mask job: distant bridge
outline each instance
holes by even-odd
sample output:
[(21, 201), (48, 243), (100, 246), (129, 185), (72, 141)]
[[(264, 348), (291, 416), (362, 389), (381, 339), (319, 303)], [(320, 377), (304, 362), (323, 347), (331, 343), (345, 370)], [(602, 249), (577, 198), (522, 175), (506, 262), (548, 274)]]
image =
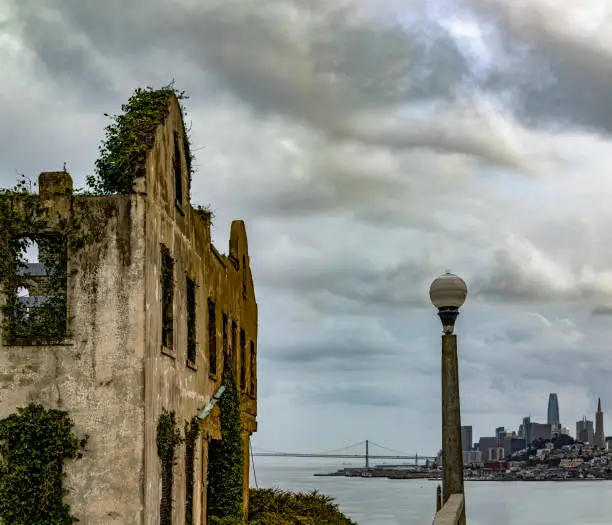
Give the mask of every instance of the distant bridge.
[[(417, 454), (412, 455), (391, 449), (367, 440), (338, 449), (319, 453), (296, 453), (268, 451), (253, 449), (252, 455), (262, 457), (284, 457), (301, 458), (305, 457), (314, 458), (328, 458), (351, 459), (364, 459), (366, 468), (370, 468), (370, 459), (379, 459), (412, 460), (414, 465), (419, 465), (419, 459), (423, 460), (436, 459), (432, 456), (421, 456)], [(365, 445), (365, 454), (351, 453), (342, 453), (348, 449), (356, 447), (361, 445)], [(394, 454), (370, 454), (369, 448), (371, 445)]]

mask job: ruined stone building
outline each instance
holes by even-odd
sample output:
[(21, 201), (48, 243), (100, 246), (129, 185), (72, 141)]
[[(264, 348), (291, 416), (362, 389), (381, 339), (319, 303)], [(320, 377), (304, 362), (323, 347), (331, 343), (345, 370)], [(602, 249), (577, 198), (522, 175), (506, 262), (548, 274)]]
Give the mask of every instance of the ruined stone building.
[[(223, 255), (211, 244), (210, 217), (196, 211), (189, 201), (189, 176), (184, 148), (182, 115), (177, 98), (171, 97), (167, 117), (156, 129), (154, 141), (146, 157), (145, 174), (134, 179), (132, 193), (105, 195), (74, 195), (72, 179), (67, 172), (40, 173), (36, 209), (22, 205), (18, 194), (10, 205), (29, 220), (8, 226), (8, 236), (29, 238), (38, 243), (39, 261), (17, 271), (23, 280), (16, 298), (12, 286), (4, 284), (3, 303), (13, 300), (24, 315), (8, 332), (5, 308), (0, 338), (0, 419), (31, 403), (67, 411), (75, 423), (76, 432), (90, 436), (81, 460), (66, 464), (66, 500), (82, 525), (154, 525), (160, 523), (161, 473), (156, 441), (156, 426), (163, 411), (174, 411), (179, 430), (199, 412), (222, 384), (223, 361), (231, 355), (240, 394), (244, 457), (244, 508), (248, 504), (250, 435), (257, 430), (257, 381), (256, 364), (258, 317), (244, 221), (232, 222), (228, 255)], [(221, 436), (218, 404), (203, 422), (192, 458), (185, 455), (185, 445), (178, 446), (171, 489), (173, 503), (172, 524), (184, 525), (186, 505), (193, 505), (193, 524), (205, 524), (208, 444)], [(27, 332), (28, 318), (33, 324), (53, 288), (62, 290), (62, 297), (44, 325)], [(193, 461), (194, 481), (186, 482), (187, 461)], [(49, 266), (58, 263), (62, 268), (54, 267), (55, 279), (51, 283)], [(29, 229), (33, 221), (38, 221), (36, 234)], [(53, 324), (51, 335), (44, 333)]]

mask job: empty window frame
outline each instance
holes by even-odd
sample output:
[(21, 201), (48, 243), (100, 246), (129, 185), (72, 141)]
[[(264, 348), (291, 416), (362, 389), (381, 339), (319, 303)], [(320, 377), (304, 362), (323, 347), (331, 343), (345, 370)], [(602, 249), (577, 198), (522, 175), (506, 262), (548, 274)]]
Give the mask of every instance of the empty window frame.
[(239, 344), (238, 339), (238, 327), (236, 321), (232, 321), (232, 350), (233, 356), (232, 356), (234, 368), (234, 377), (237, 377), (238, 371)]
[(247, 292), (247, 275), (246, 262), (246, 258), (243, 254), (242, 267), (242, 285), (243, 295), (246, 296)]
[(67, 261), (66, 238), (58, 234), (40, 234), (13, 238), (13, 243), (15, 256), (11, 264), (12, 270), (5, 289), (14, 291), (7, 295), (7, 301), (3, 309), (6, 316), (8, 338), (35, 338), (61, 340), (67, 335), (67, 296), (66, 292), (67, 278)]
[(243, 392), (246, 387), (246, 373), (247, 369), (246, 356), (246, 338), (245, 333), (243, 329), (241, 329), (240, 334), (240, 358), (241, 362), (240, 373), (240, 388)]
[(229, 358), (228, 345), (228, 318), (226, 313), (222, 313), (222, 344), (223, 356), (224, 360)]
[(208, 351), (209, 367), (209, 373), (216, 376), (217, 370), (217, 356), (216, 323), (216, 309), (214, 300), (210, 297), (208, 300), (208, 317), (209, 347)]
[(250, 344), (250, 393), (254, 398), (256, 387), (256, 366), (255, 343), (251, 339)]
[(191, 364), (196, 364), (196, 303), (195, 282), (187, 276), (186, 281), (187, 309), (187, 361)]
[(162, 305), (162, 345), (170, 349), (173, 349), (174, 337), (173, 322), (174, 286), (174, 262), (167, 247), (162, 244), (161, 251), (161, 281), (162, 295), (161, 299)]

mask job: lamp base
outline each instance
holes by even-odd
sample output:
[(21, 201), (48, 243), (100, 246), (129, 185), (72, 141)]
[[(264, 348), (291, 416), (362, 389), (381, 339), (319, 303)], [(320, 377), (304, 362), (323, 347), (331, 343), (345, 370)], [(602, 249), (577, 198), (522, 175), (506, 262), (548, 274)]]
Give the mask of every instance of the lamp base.
[(456, 319), (459, 314), (458, 308), (454, 307), (442, 307), (444, 308), (439, 308), (438, 315), (440, 317), (443, 327), (443, 332), (446, 334), (452, 334), (454, 330), (454, 327)]

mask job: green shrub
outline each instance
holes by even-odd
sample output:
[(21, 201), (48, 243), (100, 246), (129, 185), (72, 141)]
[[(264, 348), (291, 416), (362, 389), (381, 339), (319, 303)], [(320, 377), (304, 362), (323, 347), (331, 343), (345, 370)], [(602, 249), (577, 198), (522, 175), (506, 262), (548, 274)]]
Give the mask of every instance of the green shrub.
[(249, 523), (259, 525), (357, 525), (339, 510), (338, 505), (333, 502), (333, 498), (314, 491), (309, 493), (295, 493), (274, 489), (251, 489), (249, 497)]

